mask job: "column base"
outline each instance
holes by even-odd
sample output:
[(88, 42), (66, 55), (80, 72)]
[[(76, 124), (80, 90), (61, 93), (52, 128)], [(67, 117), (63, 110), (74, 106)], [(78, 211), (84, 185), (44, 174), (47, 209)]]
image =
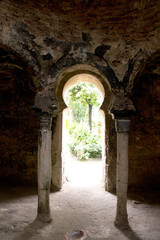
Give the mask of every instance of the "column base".
[(36, 218), (36, 220), (37, 220), (43, 223), (48, 223), (52, 222), (52, 218), (50, 214), (38, 214)]
[(120, 216), (116, 217), (116, 218), (114, 222), (114, 225), (117, 227), (128, 227), (129, 225), (128, 219), (127, 216)]

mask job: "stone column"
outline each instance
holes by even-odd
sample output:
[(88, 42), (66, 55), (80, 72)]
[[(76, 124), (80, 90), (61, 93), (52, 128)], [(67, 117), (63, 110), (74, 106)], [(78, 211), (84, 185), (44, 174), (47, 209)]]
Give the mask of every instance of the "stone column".
[(38, 211), (37, 218), (42, 221), (45, 222), (49, 222), (52, 220), (50, 212), (49, 193), (50, 193), (51, 173), (51, 129), (50, 131), (52, 116), (48, 113), (43, 113), (41, 114), (40, 123), (40, 128), (38, 140)]
[(54, 133), (52, 146), (52, 150), (55, 156), (55, 163), (52, 167), (52, 183), (54, 186), (55, 187), (60, 190), (62, 188), (63, 182), (63, 167), (62, 144), (62, 112), (61, 112), (57, 114), (57, 122), (56, 127)]
[(115, 119), (116, 123), (117, 139), (117, 176), (116, 180), (117, 200), (117, 205), (115, 223), (116, 225), (123, 226), (128, 225), (127, 205), (127, 199), (128, 179), (128, 136), (130, 121), (129, 119)]

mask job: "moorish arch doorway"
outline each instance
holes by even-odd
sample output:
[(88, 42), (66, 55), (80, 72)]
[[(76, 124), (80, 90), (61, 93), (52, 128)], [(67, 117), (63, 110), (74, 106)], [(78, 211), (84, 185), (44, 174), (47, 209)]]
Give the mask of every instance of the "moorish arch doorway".
[[(115, 224), (122, 225), (128, 225), (128, 221), (126, 205), (127, 198), (128, 176), (128, 141), (129, 133), (130, 115), (134, 110), (131, 100), (126, 95), (124, 92), (124, 86), (118, 80), (112, 69), (108, 65), (105, 72), (103, 67), (99, 69), (91, 65), (81, 64), (76, 64), (71, 67), (64, 68), (66, 61), (64, 61), (64, 66), (62, 66), (62, 62), (59, 62), (58, 69), (53, 72), (52, 77), (53, 84), (52, 82), (43, 92), (38, 93), (35, 100), (35, 107), (41, 110), (41, 125), (38, 144), (38, 194), (38, 213), (37, 217), (46, 222), (51, 220), (49, 200), (50, 180), (52, 181), (52, 185), (58, 189), (61, 189), (63, 184), (63, 167), (62, 144), (62, 126), (63, 110), (67, 107), (64, 100), (63, 95), (65, 84), (73, 77), (80, 74), (88, 74), (95, 77), (102, 85), (105, 91), (104, 100), (101, 108), (104, 112), (105, 116), (105, 128), (104, 132), (105, 136), (105, 150), (106, 158), (105, 167), (106, 177), (105, 187), (107, 191), (111, 191), (116, 188), (117, 196), (117, 207)], [(64, 67), (63, 70), (59, 68), (60, 66)], [(109, 110), (114, 118), (109, 114)]]
[[(116, 183), (116, 162), (111, 160), (116, 159), (116, 146), (115, 148), (116, 137), (114, 121), (109, 113), (109, 109), (111, 98), (111, 88), (109, 84), (107, 79), (94, 68), (90, 66), (86, 65), (77, 65), (79, 66), (74, 66), (69, 69), (61, 76), (60, 76), (58, 80), (59, 84), (57, 88), (57, 100), (60, 108), (60, 112), (58, 114), (57, 119), (57, 123), (53, 139), (52, 150), (52, 185), (58, 189), (61, 189), (65, 180), (64, 175), (65, 168), (64, 163), (65, 153), (63, 148), (64, 144), (63, 139), (63, 114), (67, 106), (65, 102), (65, 97), (69, 89), (75, 84), (81, 82), (87, 82), (93, 84), (101, 92), (103, 100), (100, 108), (101, 113), (103, 116), (102, 152), (102, 164), (103, 180), (105, 184), (105, 189), (109, 191), (110, 190), (115, 189)], [(112, 135), (112, 139), (111, 137), (109, 141), (109, 135)], [(111, 151), (111, 145), (113, 146)], [(115, 154), (115, 158), (113, 157)]]
[[(95, 186), (100, 183), (104, 185), (105, 179), (107, 180), (105, 169), (106, 156), (105, 151), (105, 116), (104, 111), (100, 109), (103, 103), (104, 99), (105, 91), (102, 84), (97, 78), (90, 74), (83, 73), (75, 75), (67, 81), (64, 87), (63, 92), (63, 98), (68, 108), (63, 110), (62, 129), (62, 154), (63, 176), (63, 182), (67, 181), (71, 182), (76, 185), (85, 186)], [(93, 119), (92, 125), (94, 125), (94, 129), (93, 129), (88, 132), (88, 118), (82, 124), (82, 120), (78, 121), (76, 125), (74, 121), (73, 128), (76, 127), (76, 131), (72, 130), (77, 133), (85, 134), (86, 137), (82, 140), (87, 142), (87, 139), (90, 134), (97, 139), (97, 145), (94, 144), (95, 150), (96, 152), (96, 147), (99, 147), (99, 143), (100, 143), (102, 150), (101, 156), (94, 157), (94, 161), (92, 158), (83, 159), (83, 155), (84, 156), (90, 153), (86, 150), (88, 146), (92, 145), (82, 143), (81, 148), (78, 153), (80, 159), (82, 156), (82, 160), (78, 160), (78, 156), (74, 153), (73, 155), (73, 140), (74, 139), (70, 140), (69, 128), (72, 128), (72, 124), (73, 114), (69, 108), (67, 101), (67, 97), (70, 90), (74, 88), (81, 87), (83, 86), (88, 87), (88, 91), (93, 89), (99, 93), (99, 106), (96, 110), (96, 114), (92, 114), (92, 121)], [(98, 125), (98, 121), (100, 125), (99, 130), (99, 135), (95, 125)], [(68, 145), (69, 141), (72, 147), (72, 154)], [(89, 96), (91, 96), (89, 92), (84, 92)], [(80, 126), (83, 129), (79, 130)], [(84, 127), (85, 128), (85, 133), (83, 131)], [(85, 83), (87, 85), (82, 85)], [(75, 150), (78, 145), (74, 149)]]

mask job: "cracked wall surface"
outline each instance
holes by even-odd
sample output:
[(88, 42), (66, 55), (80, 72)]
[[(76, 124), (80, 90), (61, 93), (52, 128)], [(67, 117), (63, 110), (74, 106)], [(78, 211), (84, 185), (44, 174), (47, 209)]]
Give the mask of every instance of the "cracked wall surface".
[[(123, 114), (135, 112), (131, 119), (130, 142), (129, 154), (130, 158), (130, 167), (129, 184), (134, 186), (156, 184), (160, 171), (159, 149), (160, 139), (160, 134), (158, 125), (160, 112), (159, 105), (159, 86), (160, 72), (159, 67), (160, 59), (160, 2), (156, 0), (152, 1), (144, 0), (140, 1), (136, 0), (113, 0), (108, 1), (91, 0), (49, 1), (21, 0), (23, 1), (1, 0), (0, 5), (0, 44), (1, 58), (0, 66), (1, 112), (1, 131), (3, 138), (3, 143), (1, 147), (1, 155), (7, 162), (1, 164), (2, 168), (6, 165), (4, 172), (5, 177), (9, 176), (10, 172), (7, 168), (12, 165), (13, 152), (18, 162), (19, 169), (27, 172), (26, 181), (31, 181), (32, 175), (36, 175), (36, 139), (38, 128), (37, 115), (30, 110), (35, 103), (35, 108), (51, 112), (56, 104), (57, 108), (56, 92), (60, 85), (59, 76), (65, 75), (69, 68), (78, 65), (83, 65), (95, 68), (98, 73), (106, 78), (113, 96), (112, 109), (114, 113), (121, 111)], [(115, 134), (110, 139), (106, 144), (109, 144), (108, 160), (111, 164), (111, 175), (115, 176)], [(31, 153), (23, 144), (19, 147), (21, 133), (24, 139), (28, 137), (27, 143), (31, 141), (30, 146), (34, 146), (35, 152)], [(7, 117), (13, 123), (12, 130), (7, 123)], [(11, 149), (9, 158), (6, 151), (5, 156), (3, 149)], [(19, 178), (23, 179), (21, 171), (16, 170), (15, 175), (20, 174)], [(109, 132), (114, 132), (113, 123), (110, 123), (111, 127)], [(79, 74), (87, 70), (81, 67)], [(23, 123), (26, 127), (20, 128)], [(8, 48), (6, 56), (3, 55)], [(107, 122), (113, 122), (107, 118)], [(25, 117), (21, 118), (22, 112)], [(22, 156), (19, 158), (17, 152)], [(20, 165), (24, 160), (25, 164)], [(30, 163), (30, 167), (25, 166)], [(146, 140), (151, 138), (153, 141)], [(33, 170), (34, 174), (29, 172)], [(16, 134), (12, 134), (16, 130)]]

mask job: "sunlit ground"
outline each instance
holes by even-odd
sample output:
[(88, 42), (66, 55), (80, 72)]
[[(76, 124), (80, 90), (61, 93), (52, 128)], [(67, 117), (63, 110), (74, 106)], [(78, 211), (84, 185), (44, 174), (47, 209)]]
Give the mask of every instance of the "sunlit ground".
[(70, 153), (67, 153), (67, 155), (65, 163), (65, 175), (66, 181), (67, 181), (74, 185), (79, 186), (85, 187), (89, 186), (93, 186), (102, 184), (102, 174), (103, 172), (102, 167), (102, 163), (101, 159), (80, 160), (79, 160)]

